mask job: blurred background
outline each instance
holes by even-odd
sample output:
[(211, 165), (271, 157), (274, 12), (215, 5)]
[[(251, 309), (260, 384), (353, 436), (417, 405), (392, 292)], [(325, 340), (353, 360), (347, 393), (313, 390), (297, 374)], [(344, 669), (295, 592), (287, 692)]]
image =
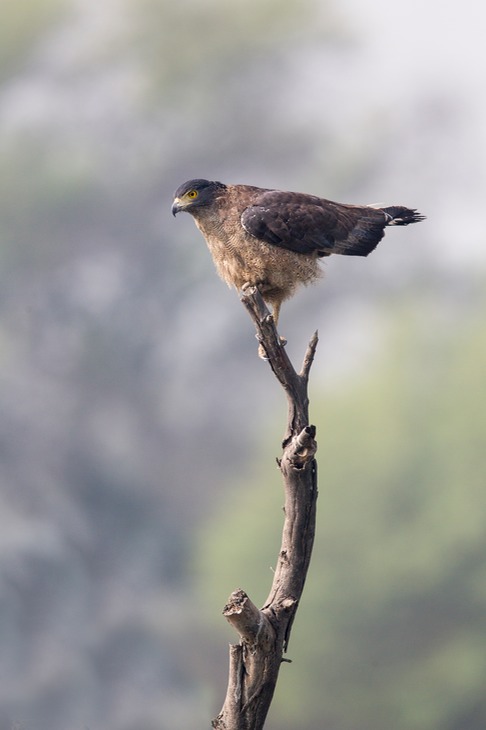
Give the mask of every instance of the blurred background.
[(486, 237), (483, 218), (486, 189), (485, 5), (477, 0), (394, 3), (387, 0), (205, 0), (21, 0), (2, 0), (0, 29), (0, 728), (9, 730), (179, 730), (207, 727), (223, 705), (227, 675), (227, 643), (235, 639), (220, 613), (231, 590), (241, 586), (261, 605), (267, 596), (280, 543), (282, 490), (275, 464), (286, 419), (285, 399), (266, 364), (257, 358), (253, 326), (241, 303), (216, 276), (208, 252), (190, 217), (169, 215), (173, 190), (187, 178), (198, 177), (309, 192), (343, 202), (404, 204), (428, 215), (421, 225), (391, 231), (369, 259), (330, 258), (324, 282), (302, 291), (284, 307), (280, 327), (298, 367), (311, 334), (319, 328), (320, 342), (311, 377), (311, 416), (318, 429), (320, 484), (318, 530), (314, 558), (269, 720), (268, 730), (482, 730), (486, 725)]

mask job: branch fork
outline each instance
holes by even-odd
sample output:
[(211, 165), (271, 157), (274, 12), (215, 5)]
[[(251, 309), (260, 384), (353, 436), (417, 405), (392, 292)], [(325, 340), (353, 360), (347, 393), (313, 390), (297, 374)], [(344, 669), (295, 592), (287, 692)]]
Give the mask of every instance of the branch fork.
[(288, 404), (288, 420), (283, 443), (283, 453), (278, 462), (283, 478), (285, 495), (284, 520), (281, 546), (270, 592), (262, 609), (258, 609), (243, 589), (234, 590), (222, 612), (240, 637), (240, 643), (230, 645), (230, 661), (227, 693), (221, 712), (212, 722), (214, 730), (262, 730), (271, 703), (281, 664), (290, 661), (282, 656), (287, 651), (292, 625), (303, 590), (314, 541), (317, 496), (316, 429), (308, 420), (308, 380), (318, 341), (317, 332), (312, 337), (307, 348), (300, 373), (294, 370), (276, 329), (274, 321), (256, 286), (247, 286), (240, 297), (256, 326), (258, 340), (266, 353), (271, 369), (285, 390)]

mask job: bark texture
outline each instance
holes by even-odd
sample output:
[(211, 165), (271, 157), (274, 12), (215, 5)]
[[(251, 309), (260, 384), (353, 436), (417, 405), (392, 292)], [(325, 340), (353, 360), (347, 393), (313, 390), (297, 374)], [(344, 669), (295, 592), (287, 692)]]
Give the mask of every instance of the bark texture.
[(306, 351), (301, 371), (297, 373), (291, 363), (276, 330), (273, 319), (256, 287), (246, 287), (241, 298), (256, 326), (258, 339), (273, 372), (285, 390), (288, 404), (288, 416), (281, 458), (278, 463), (282, 474), (285, 496), (285, 515), (281, 546), (270, 592), (264, 606), (259, 610), (242, 589), (234, 590), (222, 612), (239, 636), (239, 643), (230, 645), (229, 679), (226, 696), (221, 712), (212, 722), (214, 730), (262, 730), (277, 682), (280, 667), (288, 647), (291, 629), (303, 590), (314, 542), (317, 493), (317, 477), (315, 427), (309, 424), (308, 411), (308, 379), (318, 340), (315, 332)]

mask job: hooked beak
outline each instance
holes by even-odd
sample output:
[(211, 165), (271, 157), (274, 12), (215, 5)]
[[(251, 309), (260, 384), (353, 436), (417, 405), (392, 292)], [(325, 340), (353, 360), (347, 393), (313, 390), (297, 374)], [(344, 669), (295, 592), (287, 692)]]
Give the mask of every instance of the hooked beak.
[(183, 209), (183, 207), (179, 199), (180, 198), (175, 198), (173, 202), (171, 210), (174, 217), (175, 216)]

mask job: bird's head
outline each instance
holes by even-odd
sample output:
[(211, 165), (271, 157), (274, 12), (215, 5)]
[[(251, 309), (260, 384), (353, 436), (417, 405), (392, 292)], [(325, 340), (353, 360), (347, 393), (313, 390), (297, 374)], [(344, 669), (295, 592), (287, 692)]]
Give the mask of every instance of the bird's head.
[(219, 182), (202, 179), (194, 179), (184, 183), (176, 190), (172, 206), (172, 214), (175, 216), (178, 212), (185, 211), (192, 213), (196, 208), (207, 205), (212, 203), (217, 192), (227, 187)]

